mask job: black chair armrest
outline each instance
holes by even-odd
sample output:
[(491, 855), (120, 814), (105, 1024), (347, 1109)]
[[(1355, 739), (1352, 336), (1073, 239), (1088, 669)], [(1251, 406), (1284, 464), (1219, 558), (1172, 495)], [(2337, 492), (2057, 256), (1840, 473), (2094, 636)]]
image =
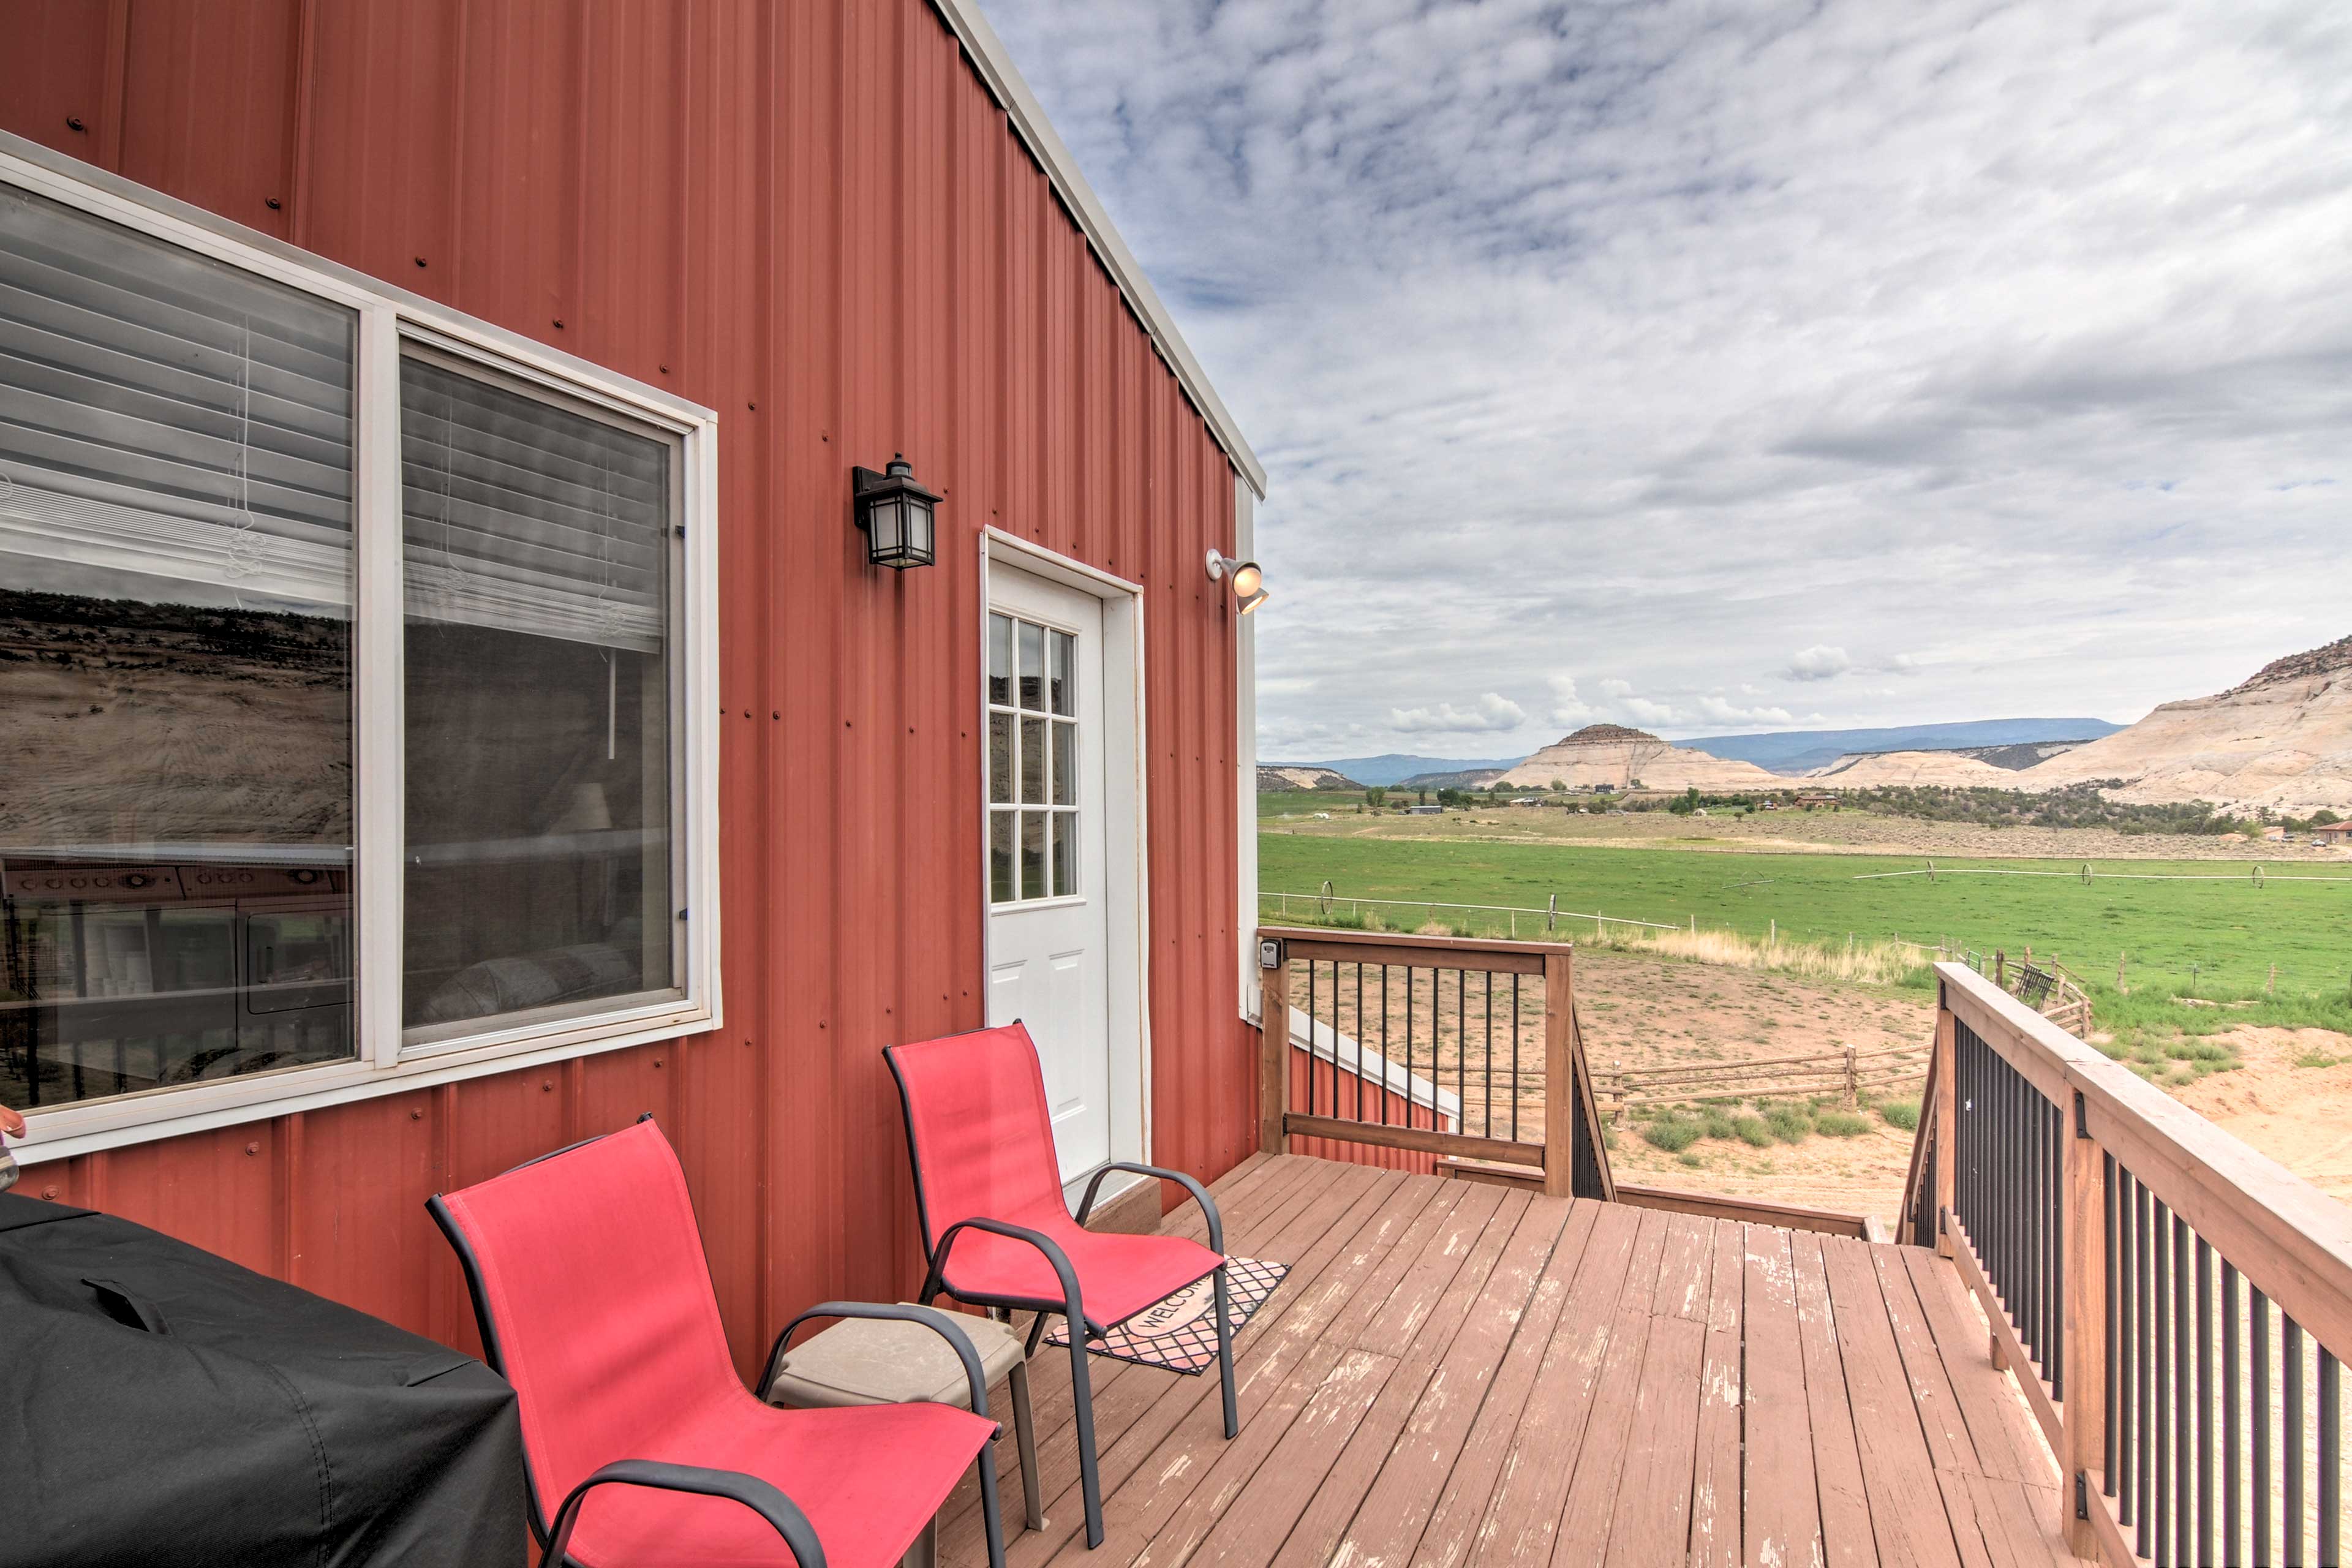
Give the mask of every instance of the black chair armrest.
[(988, 1417), (985, 1373), (981, 1358), (963, 1330), (954, 1322), (953, 1316), (928, 1306), (833, 1301), (814, 1306), (791, 1321), (775, 1341), (756, 1394), (764, 1401), (781, 1370), (790, 1337), (798, 1327), (811, 1320), (827, 1318), (902, 1321), (920, 1324), (940, 1335), (955, 1352), (966, 1373), (973, 1414)]
[(1074, 1331), (1099, 1338), (1108, 1331), (1084, 1316), (1080, 1285), (1066, 1253), (1051, 1237), (1037, 1230), (991, 1218), (976, 1217), (959, 1222), (941, 1236), (933, 1254), (926, 1295), (943, 1285), (950, 1252), (956, 1238), (965, 1229), (975, 1229), (1025, 1242), (1042, 1252), (1055, 1271), (1065, 1295), (1064, 1314)]
[(722, 1498), (749, 1508), (772, 1526), (793, 1553), (800, 1568), (825, 1568), (825, 1556), (816, 1534), (804, 1513), (787, 1495), (769, 1482), (741, 1472), (641, 1459), (625, 1459), (607, 1464), (576, 1487), (565, 1499), (553, 1522), (541, 1568), (557, 1568), (565, 1562), (565, 1550), (585, 1496), (593, 1488), (607, 1484), (631, 1485)]
[(1205, 1215), (1210, 1249), (1223, 1255), (1221, 1215), (1213, 1198), (1202, 1184), (1185, 1173), (1140, 1163), (1115, 1162), (1099, 1168), (1089, 1182), (1076, 1218), (1077, 1223), (1084, 1225), (1091, 1211), (1100, 1184), (1105, 1175), (1116, 1171), (1136, 1173), (1175, 1183), (1184, 1187)]

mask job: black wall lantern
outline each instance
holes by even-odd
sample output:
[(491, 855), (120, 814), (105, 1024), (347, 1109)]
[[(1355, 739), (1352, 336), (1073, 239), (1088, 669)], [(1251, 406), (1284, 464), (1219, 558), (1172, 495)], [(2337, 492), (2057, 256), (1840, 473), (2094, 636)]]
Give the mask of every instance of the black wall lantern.
[(899, 570), (933, 564), (935, 557), (935, 507), (941, 498), (918, 483), (902, 455), (895, 455), (884, 473), (859, 467), (853, 468), (856, 524), (866, 533), (869, 563)]

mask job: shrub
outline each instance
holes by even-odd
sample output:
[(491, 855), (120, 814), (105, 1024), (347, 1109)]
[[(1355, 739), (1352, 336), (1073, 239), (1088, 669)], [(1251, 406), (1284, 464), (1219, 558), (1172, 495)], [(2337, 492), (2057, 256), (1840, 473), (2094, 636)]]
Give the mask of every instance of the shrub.
[(1641, 1128), (1642, 1136), (1650, 1144), (1665, 1152), (1680, 1153), (1702, 1136), (1701, 1124), (1675, 1116), (1665, 1116), (1650, 1121)]
[(1688, 1168), (1703, 1168), (1705, 1163), (1696, 1152), (1685, 1152), (1677, 1156), (1678, 1163)]
[(1844, 1138), (1857, 1136), (1869, 1131), (1870, 1122), (1861, 1115), (1843, 1110), (1828, 1110), (1818, 1115), (1814, 1121), (1815, 1130), (1827, 1136)]
[(1770, 1147), (1775, 1141), (1772, 1130), (1762, 1118), (1752, 1115), (1742, 1115), (1732, 1118), (1734, 1131), (1740, 1141), (1752, 1147), (1760, 1149)]
[(1733, 1117), (1727, 1109), (1717, 1106), (1709, 1106), (1703, 1109), (1701, 1120), (1705, 1136), (1711, 1139), (1728, 1140), (1737, 1136)]
[(2339, 1059), (2320, 1050), (2309, 1050), (2294, 1058), (2294, 1066), (2303, 1068), (2324, 1068), (2337, 1065)]
[(1918, 1100), (1891, 1100), (1882, 1103), (1878, 1108), (1879, 1114), (1888, 1124), (1906, 1131), (1916, 1130), (1921, 1108)]
[(1814, 1131), (1814, 1122), (1804, 1108), (1790, 1102), (1774, 1102), (1763, 1107), (1764, 1119), (1774, 1137), (1781, 1142), (1793, 1144), (1801, 1142)]

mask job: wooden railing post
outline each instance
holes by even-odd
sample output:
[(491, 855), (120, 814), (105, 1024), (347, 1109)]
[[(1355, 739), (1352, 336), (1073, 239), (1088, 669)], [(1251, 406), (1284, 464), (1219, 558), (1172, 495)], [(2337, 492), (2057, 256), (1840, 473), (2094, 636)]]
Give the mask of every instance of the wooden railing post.
[(1261, 973), (1261, 1047), (1259, 1066), (1259, 1150), (1271, 1155), (1289, 1152), (1289, 1140), (1285, 1127), (1289, 1068), (1290, 967), (1286, 946), (1276, 941), (1277, 963)]
[(1958, 1098), (1956, 1054), (1956, 1020), (1939, 979), (1932, 1078), (1935, 1087), (1934, 1101), (1923, 1112), (1934, 1116), (1934, 1189), (1931, 1200), (1937, 1253), (1947, 1258), (1952, 1257), (1954, 1245), (1949, 1233), (1949, 1217), (1953, 1208), (1958, 1160), (1957, 1140)]
[(1544, 955), (1545, 1137), (1544, 1189), (1548, 1195), (1566, 1197), (1573, 1194), (1573, 1139), (1575, 1135), (1575, 1089), (1572, 1043), (1572, 949), (1565, 947)]
[(2068, 1543), (2077, 1557), (2097, 1560), (2104, 1556), (2102, 1541), (2087, 1511), (2105, 1505), (2093, 1479), (2105, 1471), (2105, 1406), (2107, 1300), (2105, 1152), (2087, 1131), (2082, 1093), (2076, 1089), (2063, 1109), (2071, 1134), (2065, 1142), (2065, 1195), (2061, 1242), (2063, 1291), (2063, 1383), (2061, 1415), (2065, 1439), (2062, 1458)]

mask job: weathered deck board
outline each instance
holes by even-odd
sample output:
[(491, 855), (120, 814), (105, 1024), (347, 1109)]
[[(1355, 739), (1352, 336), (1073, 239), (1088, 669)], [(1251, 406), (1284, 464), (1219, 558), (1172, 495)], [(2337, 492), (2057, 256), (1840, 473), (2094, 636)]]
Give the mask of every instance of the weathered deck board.
[[(1243, 1434), (1223, 1439), (1213, 1373), (1187, 1379), (1097, 1358), (1093, 1364), (1108, 1539), (1097, 1552), (1083, 1546), (1066, 1356), (1045, 1352), (1032, 1365), (1048, 1526), (1025, 1532), (1008, 1497), (1008, 1561), (1021, 1568), (1547, 1568), (1918, 1563), (2064, 1564), (2057, 1474), (2014, 1387), (1989, 1364), (1984, 1330), (1946, 1262), (1927, 1252), (1282, 1156), (1252, 1162), (1218, 1186), (1230, 1251), (1293, 1263), (1292, 1275), (1237, 1340)], [(944, 1568), (980, 1568), (985, 1561), (969, 1483), (941, 1520)], [(1203, 1235), (1189, 1205), (1166, 1228)], [(1008, 1435), (999, 1456), (1009, 1490), (1017, 1473)]]

